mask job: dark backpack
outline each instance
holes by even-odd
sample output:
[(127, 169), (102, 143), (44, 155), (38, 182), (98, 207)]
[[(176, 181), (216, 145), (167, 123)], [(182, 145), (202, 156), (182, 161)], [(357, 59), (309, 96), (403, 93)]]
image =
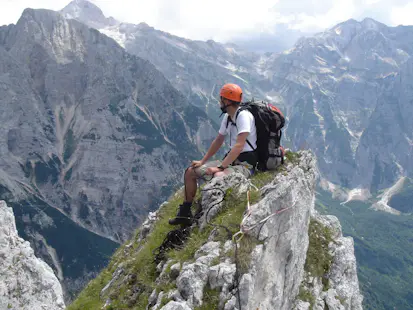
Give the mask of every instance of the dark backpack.
[[(253, 100), (252, 101), (241, 103), (240, 108), (237, 112), (235, 119), (236, 120), (239, 113), (243, 110), (249, 110), (254, 116), (257, 133), (257, 146), (258, 162), (257, 169), (263, 171), (272, 170), (278, 167), (279, 165), (284, 163), (284, 148), (280, 145), (282, 134), (281, 130), (284, 126), (285, 122), (284, 114), (275, 106), (265, 101), (257, 102)], [(229, 122), (233, 123), (228, 115), (227, 128), (229, 123)], [(250, 142), (247, 139), (247, 143), (253, 148)]]

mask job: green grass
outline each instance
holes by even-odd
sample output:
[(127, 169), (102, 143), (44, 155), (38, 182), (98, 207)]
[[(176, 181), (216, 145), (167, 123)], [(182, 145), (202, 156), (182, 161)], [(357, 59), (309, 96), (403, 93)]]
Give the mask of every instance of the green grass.
[[(330, 270), (333, 258), (329, 251), (328, 246), (333, 241), (332, 232), (329, 228), (311, 218), (308, 230), (309, 236), (309, 244), (306, 256), (306, 261), (304, 267), (304, 269), (308, 276), (317, 277), (322, 279), (323, 291), (327, 291), (329, 288), (329, 281), (325, 276)], [(315, 302), (315, 298), (307, 288), (305, 285), (301, 284), (297, 298), (297, 299), (311, 303), (310, 304), (310, 309), (313, 309)]]
[(315, 298), (307, 288), (303, 285), (301, 285), (299, 290), (299, 294), (297, 295), (297, 299), (310, 303), (310, 309), (313, 309), (313, 307), (315, 303)]
[(203, 300), (203, 304), (200, 306), (195, 308), (195, 310), (207, 310), (218, 309), (219, 299), (220, 292), (217, 290), (212, 290), (211, 288), (207, 287), (204, 290)]
[(107, 270), (102, 271), (98, 277), (90, 282), (86, 288), (82, 291), (78, 297), (72, 304), (67, 307), (67, 310), (82, 309), (100, 309), (104, 303), (100, 300), (99, 295), (104, 286), (109, 282), (113, 274)]
[(304, 269), (312, 276), (315, 277), (322, 277), (323, 280), (324, 290), (328, 290), (328, 283), (323, 276), (329, 272), (331, 265), (333, 257), (329, 252), (328, 247), (329, 243), (333, 241), (332, 234), (331, 230), (325, 226), (311, 218), (309, 228), (309, 245)]
[[(258, 244), (262, 244), (256, 239), (248, 235), (244, 235), (244, 236), (239, 243), (238, 246), (236, 259), (238, 263), (238, 266), (240, 274), (244, 274), (247, 273), (250, 267), (251, 261), (251, 256), (252, 252)], [(231, 256), (234, 258), (233, 261), (235, 264), (235, 256)]]
[(295, 152), (287, 151), (285, 154), (285, 156), (288, 162), (289, 161), (293, 163), (297, 163), (299, 161), (300, 155), (300, 154)]
[[(144, 287), (144, 291), (138, 299), (137, 304), (144, 304), (154, 287), (155, 288), (154, 282), (156, 278), (156, 267), (154, 261), (154, 256), (152, 252), (161, 244), (165, 236), (170, 229), (170, 225), (167, 222), (169, 217), (174, 215), (180, 202), (181, 196), (177, 195), (165, 206), (160, 210), (159, 215), (160, 219), (155, 225), (153, 233), (148, 236), (144, 243), (140, 244), (134, 242), (133, 250), (130, 257), (124, 257), (121, 249), (119, 249), (112, 260), (111, 266), (116, 261), (124, 261), (128, 258), (125, 268), (125, 273), (136, 274), (137, 276), (136, 282)], [(114, 268), (109, 266), (105, 271), (100, 274), (98, 278), (90, 282), (77, 299), (68, 309), (70, 310), (81, 309), (97, 309), (102, 306), (104, 301), (99, 299), (99, 294), (102, 289), (111, 278)], [(125, 297), (127, 289), (120, 290), (111, 293), (118, 296), (114, 302), (114, 306)], [(135, 235), (135, 242), (138, 237), (138, 231)], [(129, 288), (130, 284), (125, 286)]]

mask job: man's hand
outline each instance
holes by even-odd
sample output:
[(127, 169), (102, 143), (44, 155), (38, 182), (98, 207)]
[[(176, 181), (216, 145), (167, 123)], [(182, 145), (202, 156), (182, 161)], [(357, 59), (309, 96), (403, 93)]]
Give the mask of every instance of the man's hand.
[(200, 161), (192, 161), (191, 166), (191, 167), (196, 168), (202, 166), (204, 163), (202, 160)]
[(209, 175), (213, 175), (218, 172), (221, 172), (222, 170), (216, 167), (210, 167), (206, 169), (206, 174)]

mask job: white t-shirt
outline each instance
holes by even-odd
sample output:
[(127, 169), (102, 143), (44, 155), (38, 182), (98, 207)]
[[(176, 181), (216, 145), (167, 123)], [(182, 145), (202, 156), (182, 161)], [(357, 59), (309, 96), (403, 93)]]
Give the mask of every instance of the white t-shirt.
[(249, 132), (247, 139), (250, 142), (254, 149), (253, 150), (246, 140), (243, 150), (240, 152), (247, 152), (252, 151), (257, 148), (256, 143), (257, 138), (255, 122), (254, 118), (251, 112), (244, 110), (239, 113), (237, 117), (234, 115), (236, 118), (236, 127), (231, 121), (228, 123), (228, 127), (226, 126), (229, 115), (228, 116), (227, 112), (222, 120), (219, 132), (220, 134), (226, 136), (229, 132), (230, 136), (230, 149), (236, 144), (237, 136), (239, 133)]

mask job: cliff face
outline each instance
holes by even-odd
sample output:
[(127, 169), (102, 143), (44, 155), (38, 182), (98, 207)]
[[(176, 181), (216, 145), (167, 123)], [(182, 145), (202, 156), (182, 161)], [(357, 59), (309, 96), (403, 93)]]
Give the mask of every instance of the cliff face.
[(36, 257), (29, 243), (18, 236), (16, 228), (14, 215), (12, 209), (6, 205), (5, 201), (0, 201), (0, 309), (31, 310), (65, 309), (63, 298), (62, 288), (57, 278), (50, 267), (43, 261)]
[[(359, 290), (354, 253), (353, 240), (342, 236), (339, 222), (334, 216), (321, 216), (314, 210), (316, 174), (316, 159), (309, 151), (296, 154), (288, 153), (286, 164), (274, 173), (259, 173), (249, 180), (237, 174), (214, 179), (203, 187), (197, 201), (196, 223), (188, 230), (177, 229), (166, 224), (168, 217), (172, 216), (182, 198), (179, 192), (150, 215), (134, 238), (118, 250), (108, 268), (86, 288), (69, 309), (80, 309), (92, 304), (98, 307), (107, 306), (144, 309), (223, 309), (227, 310), (256, 309), (321, 309), (361, 309), (362, 297)], [(247, 192), (250, 198), (250, 209), (246, 212)]]
[(107, 263), (106, 257), (112, 254), (114, 247), (131, 237), (130, 233), (145, 219), (148, 211), (153, 209), (166, 198), (170, 190), (182, 176), (175, 171), (182, 171), (189, 160), (198, 157), (197, 144), (192, 138), (198, 129), (198, 120), (207, 118), (205, 114), (189, 104), (155, 67), (147, 61), (128, 54), (110, 38), (74, 20), (68, 20), (54, 11), (26, 9), (16, 25), (0, 28), (0, 132), (0, 199), (5, 201), (14, 209), (17, 227), (22, 237), (30, 241), (36, 254), (49, 264), (56, 272), (69, 296), (76, 292), (98, 271)]

